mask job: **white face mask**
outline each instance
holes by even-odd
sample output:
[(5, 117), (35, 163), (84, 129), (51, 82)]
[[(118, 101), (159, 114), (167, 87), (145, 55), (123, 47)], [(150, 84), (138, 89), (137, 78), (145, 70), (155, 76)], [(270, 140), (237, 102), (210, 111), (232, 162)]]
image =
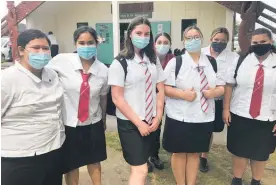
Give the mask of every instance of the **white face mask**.
[(166, 45), (160, 44), (162, 45), (156, 45), (156, 51), (157, 51), (159, 55), (166, 55), (169, 51), (170, 49), (170, 45)]

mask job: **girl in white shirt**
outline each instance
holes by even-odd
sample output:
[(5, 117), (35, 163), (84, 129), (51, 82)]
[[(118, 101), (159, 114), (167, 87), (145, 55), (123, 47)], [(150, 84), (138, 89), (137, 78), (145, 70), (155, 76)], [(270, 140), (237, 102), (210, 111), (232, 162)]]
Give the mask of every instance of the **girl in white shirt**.
[(259, 28), (254, 31), (252, 36), (250, 52), (243, 60), (239, 68), (237, 69), (238, 60), (236, 60), (234, 65), (229, 68), (228, 73), (227, 82), (225, 90), (223, 118), (228, 127), (227, 140), (227, 148), (233, 155), (233, 173), (234, 177), (232, 181), (232, 185), (242, 185), (242, 177), (250, 159), (250, 161), (252, 172), (252, 178), (251, 185), (260, 185), (263, 175), (266, 161), (268, 160), (270, 153), (274, 152), (276, 141), (276, 86), (276, 50), (272, 43), (272, 35), (270, 31), (264, 28)]
[(50, 61), (51, 57), (50, 47), (51, 43), (45, 34), (39, 30), (31, 29), (21, 32), (17, 39), (18, 51), (20, 59), (12, 66), (2, 71), (1, 78), (1, 184), (6, 185), (62, 185), (62, 173), (60, 168), (62, 159), (62, 148), (65, 138), (65, 134), (61, 111), (63, 100), (63, 89), (55, 72), (45, 66)]
[(207, 56), (201, 52), (201, 48), (203, 36), (199, 28), (195, 26), (191, 26), (186, 29), (184, 33), (184, 40), (186, 53), (182, 55), (182, 64), (177, 77), (176, 74), (176, 59), (174, 58), (169, 62), (165, 69), (165, 77), (167, 77), (165, 84), (165, 93), (168, 98), (166, 100), (166, 118), (163, 139), (163, 146), (166, 151), (173, 153), (172, 156), (171, 163), (173, 172), (177, 185), (183, 185), (187, 184), (191, 185), (195, 185), (199, 163), (199, 154), (203, 152), (208, 152), (211, 137), (213, 129), (213, 123), (215, 116), (215, 103), (214, 98), (219, 97), (224, 94), (224, 81), (217, 76)]
[(57, 72), (61, 83), (64, 89), (64, 103), (63, 114), (65, 122), (66, 139), (63, 147), (64, 163), (64, 173), (66, 173), (65, 178), (67, 185), (78, 185), (79, 173), (79, 167), (87, 165), (88, 172), (94, 185), (101, 185), (101, 166), (100, 162), (105, 160), (107, 158), (105, 137), (106, 105), (106, 96), (109, 89), (107, 84), (108, 72), (108, 68), (96, 58), (98, 41), (97, 40), (97, 33), (93, 28), (86, 26), (77, 29), (74, 33), (74, 41), (77, 49), (77, 53), (72, 53), (60, 54), (58, 55), (50, 61), (49, 66)]
[(136, 17), (131, 22), (127, 30), (127, 36), (125, 41), (124, 48), (120, 55), (127, 63), (127, 71), (125, 73), (121, 63), (117, 60), (114, 60), (109, 69), (109, 73), (108, 84), (112, 86), (111, 90), (113, 102), (116, 106), (116, 114), (118, 126), (118, 130), (123, 152), (123, 155), (127, 163), (131, 165), (131, 174), (129, 180), (129, 185), (144, 185), (148, 170), (147, 163), (148, 158), (152, 153), (153, 145), (155, 145), (155, 135), (163, 115), (164, 95), (164, 77), (162, 67), (154, 51), (154, 43), (150, 23), (145, 17)]
[[(211, 35), (210, 39), (211, 43), (208, 47), (202, 48), (202, 52), (206, 54), (215, 58), (217, 62), (218, 74), (219, 75), (223, 77), (223, 78), (225, 82), (226, 76), (226, 72), (228, 68), (232, 65), (236, 58), (238, 58), (238, 54), (226, 48), (229, 41), (229, 33), (227, 29), (223, 27), (219, 27), (219, 28), (214, 29)], [(225, 125), (222, 118), (223, 104), (223, 97), (220, 97), (215, 99), (215, 105), (216, 109), (215, 114), (215, 120), (213, 124), (214, 128), (213, 127), (213, 132), (219, 132), (223, 131)], [(209, 168), (207, 158), (207, 153), (203, 153), (201, 156), (200, 163), (200, 171), (203, 172), (208, 172)], [(213, 137), (211, 139), (210, 148), (211, 148)]]

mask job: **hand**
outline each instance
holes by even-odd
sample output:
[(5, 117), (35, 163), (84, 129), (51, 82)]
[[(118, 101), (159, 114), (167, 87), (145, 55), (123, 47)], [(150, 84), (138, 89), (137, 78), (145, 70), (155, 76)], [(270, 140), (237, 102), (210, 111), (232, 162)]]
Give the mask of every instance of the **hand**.
[(138, 127), (138, 129), (140, 133), (143, 137), (146, 136), (148, 136), (150, 133), (150, 126), (146, 123), (142, 121), (141, 122)]
[(205, 98), (210, 99), (214, 98), (214, 88), (210, 88), (208, 85), (207, 89), (202, 91), (203, 94)]
[(152, 119), (152, 122), (150, 126), (150, 132), (153, 132), (157, 130), (160, 124), (160, 120), (156, 117)]
[(195, 88), (192, 88), (184, 90), (183, 94), (183, 98), (181, 98), (187, 101), (192, 102), (196, 99), (197, 95), (195, 90), (193, 89)]
[(274, 134), (275, 137), (276, 135), (276, 122), (272, 131)]
[(229, 109), (227, 110), (228, 109), (224, 109), (223, 112), (223, 119), (224, 123), (228, 126), (230, 126), (231, 120), (231, 114)]

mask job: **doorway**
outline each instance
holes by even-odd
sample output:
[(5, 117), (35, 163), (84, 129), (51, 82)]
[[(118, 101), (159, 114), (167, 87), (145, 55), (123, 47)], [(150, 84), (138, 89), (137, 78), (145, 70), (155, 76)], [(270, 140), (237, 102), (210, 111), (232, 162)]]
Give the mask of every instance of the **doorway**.
[(120, 23), (120, 49), (121, 51), (124, 47), (124, 42), (126, 34), (126, 33), (129, 23)]

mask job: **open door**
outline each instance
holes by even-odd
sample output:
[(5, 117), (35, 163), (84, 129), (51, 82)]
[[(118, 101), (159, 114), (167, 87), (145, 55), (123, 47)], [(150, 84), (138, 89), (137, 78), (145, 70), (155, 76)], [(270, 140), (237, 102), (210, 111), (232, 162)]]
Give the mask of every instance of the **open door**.
[(96, 23), (96, 29), (98, 36), (104, 39), (104, 40), (98, 47), (97, 56), (98, 60), (104, 63), (105, 64), (110, 65), (112, 62), (114, 57), (113, 52), (113, 24), (111, 23)]

